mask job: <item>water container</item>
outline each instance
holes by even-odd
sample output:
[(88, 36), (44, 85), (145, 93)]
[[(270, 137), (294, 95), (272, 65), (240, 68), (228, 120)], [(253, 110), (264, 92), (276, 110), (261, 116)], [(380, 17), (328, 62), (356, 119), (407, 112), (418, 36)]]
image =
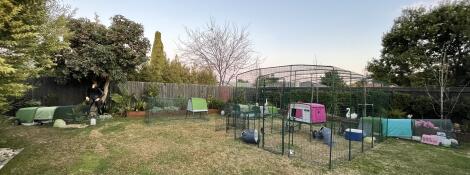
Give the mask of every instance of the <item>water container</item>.
[(362, 141), (362, 140), (364, 136), (363, 131), (359, 129), (351, 129), (349, 128), (345, 130), (345, 132), (344, 136), (346, 140), (357, 141)]
[(95, 118), (91, 118), (90, 123), (91, 127), (92, 126), (96, 125), (96, 119)]

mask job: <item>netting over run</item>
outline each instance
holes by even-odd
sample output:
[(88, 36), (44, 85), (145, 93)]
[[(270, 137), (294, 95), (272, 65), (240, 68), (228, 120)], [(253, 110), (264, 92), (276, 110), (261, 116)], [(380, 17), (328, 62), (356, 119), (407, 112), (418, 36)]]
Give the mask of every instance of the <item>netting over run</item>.
[[(374, 142), (383, 141), (381, 132), (373, 132), (362, 134), (361, 139), (353, 139), (345, 133), (348, 128), (350, 133), (360, 129), (359, 124), (360, 118), (369, 116), (380, 121), (386, 110), (389, 109), (389, 95), (379, 90), (367, 89), (372, 85), (367, 77), (355, 72), (332, 66), (316, 65), (287, 65), (283, 66), (254, 69), (237, 75), (234, 93), (231, 106), (226, 119), (226, 130), (232, 132), (235, 139), (241, 137), (244, 132), (256, 130), (260, 133), (258, 146), (273, 153), (284, 154), (309, 162), (332, 165), (335, 161), (350, 160), (359, 153), (372, 147)], [(378, 127), (374, 122), (370, 125), (372, 131)], [(364, 140), (363, 136), (371, 140), (370, 144)]]
[(271, 67), (255, 69), (238, 74), (236, 78), (237, 82), (237, 86), (244, 87), (256, 87), (260, 81), (257, 80), (267, 79), (272, 80), (270, 86), (282, 86), (278, 83), (287, 82), (286, 87), (301, 87), (310, 86), (310, 83), (316, 84), (320, 84), (323, 77), (330, 78), (334, 78), (338, 77), (342, 79), (344, 83), (348, 84), (352, 84), (362, 80), (364, 76), (360, 74), (351, 71), (336, 67), (332, 66), (318, 65), (287, 65), (283, 66)]
[(324, 104), (330, 109), (329, 113), (334, 114), (345, 114), (347, 108), (356, 113), (371, 112), (373, 109), (363, 108), (357, 104), (365, 104), (364, 99), (363, 87), (365, 79), (364, 75), (333, 66), (317, 65), (287, 65), (283, 66), (254, 69), (237, 75), (236, 79), (236, 89), (233, 100), (237, 103), (245, 103), (252, 104), (256, 103), (263, 104), (267, 102), (282, 109), (286, 109), (288, 104), (294, 102), (311, 102)]

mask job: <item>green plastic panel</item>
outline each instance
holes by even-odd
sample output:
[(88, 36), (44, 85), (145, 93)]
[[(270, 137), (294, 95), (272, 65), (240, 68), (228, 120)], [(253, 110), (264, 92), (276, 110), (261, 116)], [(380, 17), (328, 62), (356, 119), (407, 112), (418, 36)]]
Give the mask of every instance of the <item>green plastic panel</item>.
[(57, 106), (52, 106), (54, 107), (39, 107), (36, 112), (34, 119), (35, 120), (52, 120), (54, 115), (54, 113), (57, 108)]
[(38, 108), (39, 107), (29, 107), (25, 108), (20, 108), (16, 113), (16, 118), (22, 123), (32, 123), (34, 119), (34, 116)]
[(192, 111), (207, 111), (208, 109), (207, 103), (206, 99), (202, 98), (191, 98)]

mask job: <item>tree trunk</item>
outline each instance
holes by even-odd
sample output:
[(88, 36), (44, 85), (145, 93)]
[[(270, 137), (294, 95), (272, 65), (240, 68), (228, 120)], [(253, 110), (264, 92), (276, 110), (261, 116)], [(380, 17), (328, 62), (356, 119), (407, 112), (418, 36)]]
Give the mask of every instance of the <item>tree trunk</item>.
[(111, 81), (109, 77), (108, 78), (107, 76), (106, 81), (103, 88), (103, 95), (101, 99), (101, 100), (103, 103), (106, 102), (107, 96), (108, 96), (110, 81)]

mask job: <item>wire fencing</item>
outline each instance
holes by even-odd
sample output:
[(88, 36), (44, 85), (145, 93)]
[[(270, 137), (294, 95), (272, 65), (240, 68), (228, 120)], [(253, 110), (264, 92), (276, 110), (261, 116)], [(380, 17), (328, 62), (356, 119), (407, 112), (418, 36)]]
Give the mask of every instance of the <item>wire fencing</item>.
[(371, 120), (366, 118), (352, 119), (334, 117), (330, 116), (328, 122), (320, 124), (311, 124), (298, 122), (285, 117), (287, 112), (280, 110), (276, 113), (262, 113), (259, 106), (253, 105), (243, 107), (240, 109), (239, 105), (232, 104), (230, 108), (227, 108), (228, 112), (225, 118), (225, 131), (229, 137), (233, 137), (236, 140), (242, 140), (244, 132), (256, 130), (258, 139), (254, 146), (270, 152), (316, 165), (331, 168), (343, 162), (352, 160), (357, 156), (385, 140), (385, 136), (381, 132), (382, 128), (381, 121), (386, 119), (381, 117), (375, 117)]

